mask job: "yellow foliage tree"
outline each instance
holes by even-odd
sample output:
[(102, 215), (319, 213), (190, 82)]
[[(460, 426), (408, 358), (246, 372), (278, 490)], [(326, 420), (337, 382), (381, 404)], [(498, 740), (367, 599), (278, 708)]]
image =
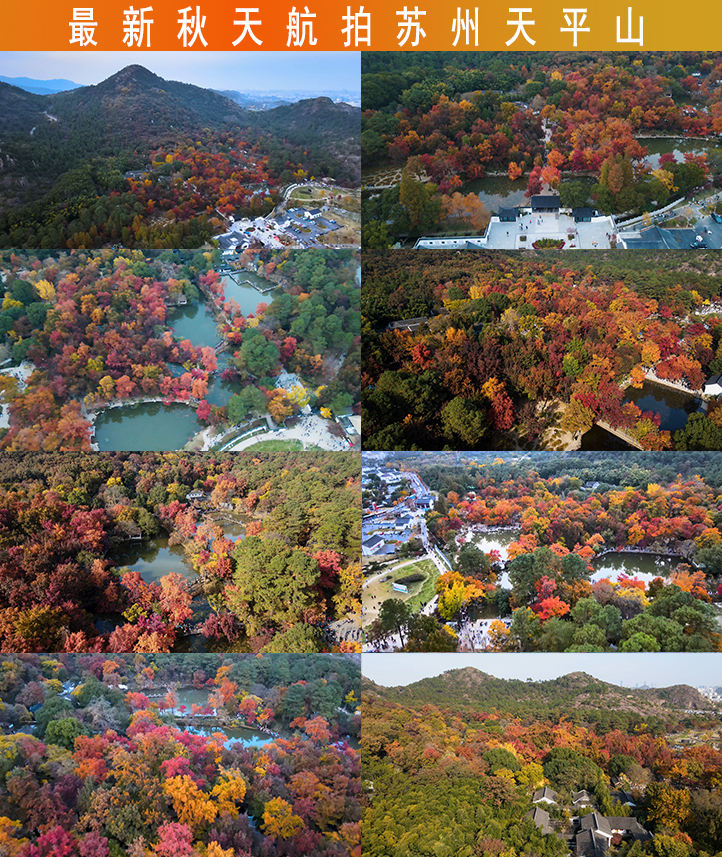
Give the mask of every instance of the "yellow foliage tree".
[(187, 775), (170, 777), (164, 784), (163, 789), (165, 793), (171, 797), (173, 808), (176, 813), (181, 824), (186, 824), (195, 829), (203, 826), (213, 821), (218, 813), (218, 808), (197, 786), (193, 780)]
[(679, 189), (674, 184), (674, 175), (670, 171), (660, 168), (652, 171), (652, 174), (671, 192), (677, 191)]
[(55, 297), (55, 288), (53, 284), (46, 280), (42, 279), (35, 283), (34, 287), (41, 300), (50, 301)]
[(504, 651), (509, 637), (509, 629), (498, 619), (492, 622), (489, 628), (489, 635), (490, 647), (492, 651)]
[(222, 771), (219, 781), (212, 790), (210, 798), (215, 800), (217, 809), (220, 814), (227, 812), (234, 818), (238, 816), (239, 812), (238, 806), (243, 802), (246, 792), (247, 785), (239, 770), (227, 769)]
[(17, 857), (20, 853), (28, 839), (16, 839), (15, 836), (22, 826), (20, 822), (12, 820), (6, 817), (0, 817), (0, 853), (6, 857)]
[(235, 848), (224, 849), (216, 842), (209, 843), (205, 852), (206, 857), (235, 857), (236, 853)]
[(283, 799), (276, 797), (270, 800), (265, 804), (263, 816), (264, 829), (267, 835), (285, 839), (290, 838), (302, 830), (304, 826), (303, 820), (298, 816), (293, 814), (291, 805)]

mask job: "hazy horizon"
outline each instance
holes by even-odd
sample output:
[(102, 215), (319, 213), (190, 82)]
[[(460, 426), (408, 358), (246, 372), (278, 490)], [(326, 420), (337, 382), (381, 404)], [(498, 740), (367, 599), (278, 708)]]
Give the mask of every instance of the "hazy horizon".
[(554, 679), (575, 672), (584, 672), (606, 682), (627, 687), (641, 686), (662, 687), (685, 684), (695, 687), (722, 685), (722, 677), (718, 671), (722, 665), (722, 654), (718, 653), (611, 653), (481, 653), (471, 654), (449, 653), (364, 653), (362, 660), (362, 674), (376, 683), (385, 687), (404, 686), (425, 678), (438, 676), (447, 671), (471, 666), (497, 678), (541, 681)]
[(116, 52), (95, 52), (86, 54), (77, 52), (0, 52), (0, 75), (13, 78), (25, 77), (40, 80), (62, 79), (86, 86), (97, 84), (129, 65), (141, 65), (164, 79), (190, 83), (204, 88), (245, 92), (287, 92), (337, 90), (360, 91), (360, 54), (356, 52), (200, 52), (196, 51), (180, 54), (176, 52), (137, 51), (132, 53)]

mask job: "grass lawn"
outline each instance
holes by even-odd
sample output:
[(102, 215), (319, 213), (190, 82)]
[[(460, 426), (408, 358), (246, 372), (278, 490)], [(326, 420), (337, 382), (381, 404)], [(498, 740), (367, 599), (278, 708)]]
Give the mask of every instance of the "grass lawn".
[[(253, 451), (257, 450), (266, 451), (299, 451), (304, 449), (303, 442), (297, 439), (292, 439), (288, 440), (275, 440), (261, 441), (249, 447), (247, 451)], [(320, 447), (314, 446), (308, 446), (307, 449), (314, 450), (320, 449)]]
[(308, 201), (312, 199), (323, 199), (325, 195), (325, 192), (317, 188), (296, 188), (291, 193), (289, 197), (291, 199), (296, 198)]
[[(403, 561), (384, 573), (378, 580), (363, 588), (363, 604), (366, 609), (364, 624), (368, 625), (377, 618), (380, 604), (390, 598), (398, 598), (408, 603), (414, 612), (418, 612), (423, 604), (428, 603), (436, 593), (436, 581), (439, 575), (438, 570), (433, 560), (422, 560), (411, 562)], [(410, 591), (406, 594), (393, 590), (392, 583), (400, 578), (417, 573), (424, 573), (424, 580), (407, 585)], [(372, 601), (373, 596), (376, 600)]]

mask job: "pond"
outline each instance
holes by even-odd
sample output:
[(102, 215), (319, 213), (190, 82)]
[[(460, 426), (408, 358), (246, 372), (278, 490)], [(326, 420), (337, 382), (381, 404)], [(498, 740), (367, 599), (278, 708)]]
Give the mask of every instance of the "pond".
[(219, 727), (213, 728), (208, 728), (186, 727), (184, 731), (194, 734), (208, 737), (215, 733), (221, 732), (228, 737), (227, 746), (235, 744), (242, 744), (249, 747), (260, 747), (269, 743), (274, 740), (273, 736), (249, 728)]
[[(197, 577), (191, 566), (187, 562), (181, 545), (170, 545), (168, 536), (159, 536), (151, 540), (128, 542), (110, 552), (109, 558), (116, 568), (125, 568), (139, 572), (146, 583), (158, 583), (162, 577), (174, 572), (180, 574), (191, 582)], [(173, 648), (173, 653), (206, 652), (207, 648), (206, 639), (201, 635), (183, 636), (179, 635)], [(189, 621), (193, 626), (205, 621), (212, 611), (206, 595), (198, 595), (192, 599), (191, 606), (193, 613)], [(125, 621), (121, 616), (107, 614), (96, 618), (95, 628), (102, 633), (109, 633)]]
[[(247, 746), (259, 747), (273, 740), (272, 736), (258, 730), (244, 726), (222, 727), (215, 724), (207, 726), (202, 725), (207, 716), (193, 717), (193, 725), (188, 725), (184, 722), (175, 725), (194, 734), (209, 736), (216, 732), (221, 732), (229, 737), (228, 744), (241, 743)], [(210, 692), (208, 688), (195, 689), (191, 688), (184, 688), (176, 691), (178, 705), (172, 712), (175, 717), (183, 718), (192, 711), (192, 705), (207, 706)], [(157, 697), (153, 696), (153, 701), (158, 701)], [(185, 711), (180, 710), (185, 705)]]
[[(232, 395), (242, 391), (243, 385), (237, 381), (227, 381), (222, 379), (216, 375), (210, 380), (206, 399), (211, 405), (218, 406), (223, 406), (227, 405)], [(223, 351), (217, 354), (217, 370), (218, 374), (222, 373), (228, 365), (227, 360), (229, 356), (232, 356), (229, 351)]]
[(702, 401), (690, 394), (657, 384), (645, 382), (641, 388), (627, 387), (625, 394), (625, 401), (633, 402), (643, 411), (651, 411), (661, 416), (660, 429), (674, 431), (684, 428), (690, 414), (701, 410)]
[(621, 575), (638, 578), (648, 583), (656, 577), (668, 578), (672, 570), (680, 563), (685, 561), (679, 556), (658, 556), (647, 553), (635, 551), (626, 551), (621, 553), (613, 552), (593, 559), (592, 564), (594, 572), (590, 580), (595, 581), (608, 577), (614, 581)]
[[(484, 178), (466, 182), (459, 191), (464, 194), (477, 193), (480, 199), (492, 214), (497, 214), (500, 208), (512, 208), (518, 206), (527, 207), (530, 203), (529, 197), (526, 196), (527, 184), (527, 177), (523, 176), (513, 181), (506, 176), (488, 176)], [(587, 176), (564, 175), (564, 181), (573, 181), (587, 184), (591, 187), (594, 183), (593, 179)]]
[(112, 551), (110, 558), (116, 568), (126, 567), (132, 571), (138, 571), (145, 582), (150, 583), (157, 583), (162, 577), (174, 572), (179, 573), (189, 580), (195, 577), (193, 569), (187, 564), (182, 546), (169, 544), (169, 538), (165, 536), (160, 536), (150, 540), (126, 542), (123, 546)]
[(473, 533), (470, 539), (475, 546), (486, 553), (495, 550), (500, 554), (502, 561), (506, 561), (508, 557), (508, 548), (511, 543), (518, 540), (522, 532), (518, 529), (512, 529), (510, 530), (496, 530), (485, 532), (479, 532)]
[(183, 404), (164, 405), (160, 403), (142, 403), (113, 408), (104, 411), (97, 416), (95, 423), (96, 436), (95, 440), (101, 451), (166, 451), (182, 449), (189, 440), (204, 427), (197, 417), (194, 408)]
[[(495, 550), (500, 554), (503, 563), (508, 559), (508, 548), (511, 543), (517, 541), (521, 535), (521, 530), (517, 529), (504, 530), (500, 529), (484, 532), (474, 533), (471, 538), (472, 543), (486, 553)], [(509, 589), (511, 586), (507, 572), (505, 571), (498, 577), (498, 584), (503, 588)]]
[(664, 139), (652, 137), (648, 138), (638, 138), (639, 144), (648, 148), (648, 154), (645, 161), (653, 170), (660, 166), (660, 155), (667, 153), (673, 153), (677, 162), (683, 162), (685, 153), (690, 152), (697, 154), (720, 154), (722, 148), (718, 141), (707, 141), (699, 139), (686, 139), (682, 138)]
[(250, 518), (246, 516), (239, 517), (236, 513), (226, 515), (223, 513), (214, 513), (207, 516), (213, 523), (221, 527), (225, 537), (233, 541), (245, 537), (245, 532), (246, 526)]
[(216, 347), (221, 341), (218, 333), (217, 324), (212, 313), (208, 311), (204, 302), (195, 304), (173, 310), (169, 317), (169, 324), (172, 332), (181, 339), (188, 339), (195, 347), (208, 346)]
[(519, 206), (525, 206), (529, 205), (529, 199), (525, 194), (527, 187), (527, 181), (522, 177), (514, 181), (505, 176), (488, 176), (484, 178), (466, 182), (459, 191), (463, 194), (477, 193), (480, 199), (492, 214), (497, 214), (500, 208), (507, 208)]
[(263, 294), (257, 289), (267, 289), (273, 284), (251, 272), (244, 270), (234, 274), (234, 278), (226, 274), (220, 278), (224, 288), (226, 301), (233, 300), (239, 305), (241, 313), (246, 317), (256, 313), (259, 303), (270, 304), (274, 298), (281, 290), (277, 288)]
[[(635, 576), (648, 583), (656, 577), (668, 578), (669, 574), (679, 563), (685, 561), (679, 556), (658, 556), (638, 551), (627, 551), (623, 552), (611, 552), (595, 558), (591, 561), (594, 571), (590, 580), (595, 581), (608, 577), (615, 581), (620, 575)], [(496, 530), (472, 534), (471, 540), (480, 549), (486, 552), (497, 550), (505, 561), (508, 557), (508, 546), (519, 539), (522, 531), (516, 530)], [(505, 588), (511, 588), (507, 571), (500, 576), (498, 583)]]

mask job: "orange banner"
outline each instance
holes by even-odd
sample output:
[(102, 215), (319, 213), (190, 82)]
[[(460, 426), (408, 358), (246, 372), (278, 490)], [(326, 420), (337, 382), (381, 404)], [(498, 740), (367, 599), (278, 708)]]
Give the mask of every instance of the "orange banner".
[(722, 7), (708, 3), (686, 10), (668, 0), (626, 0), (571, 3), (533, 0), (478, 5), (449, 3), (445, 0), (421, 0), (411, 3), (377, 0), (353, 4), (316, 0), (301, 3), (273, 3), (258, 0), (242, 5), (242, 0), (210, 0), (185, 6), (182, 0), (148, 0), (144, 3), (103, 0), (102, 5), (80, 6), (54, 0), (35, 0), (30, 9), (22, 3), (3, 3), (0, 49), (20, 51), (64, 50), (93, 51), (140, 51), (361, 50), (582, 50), (718, 50), (722, 19)]

